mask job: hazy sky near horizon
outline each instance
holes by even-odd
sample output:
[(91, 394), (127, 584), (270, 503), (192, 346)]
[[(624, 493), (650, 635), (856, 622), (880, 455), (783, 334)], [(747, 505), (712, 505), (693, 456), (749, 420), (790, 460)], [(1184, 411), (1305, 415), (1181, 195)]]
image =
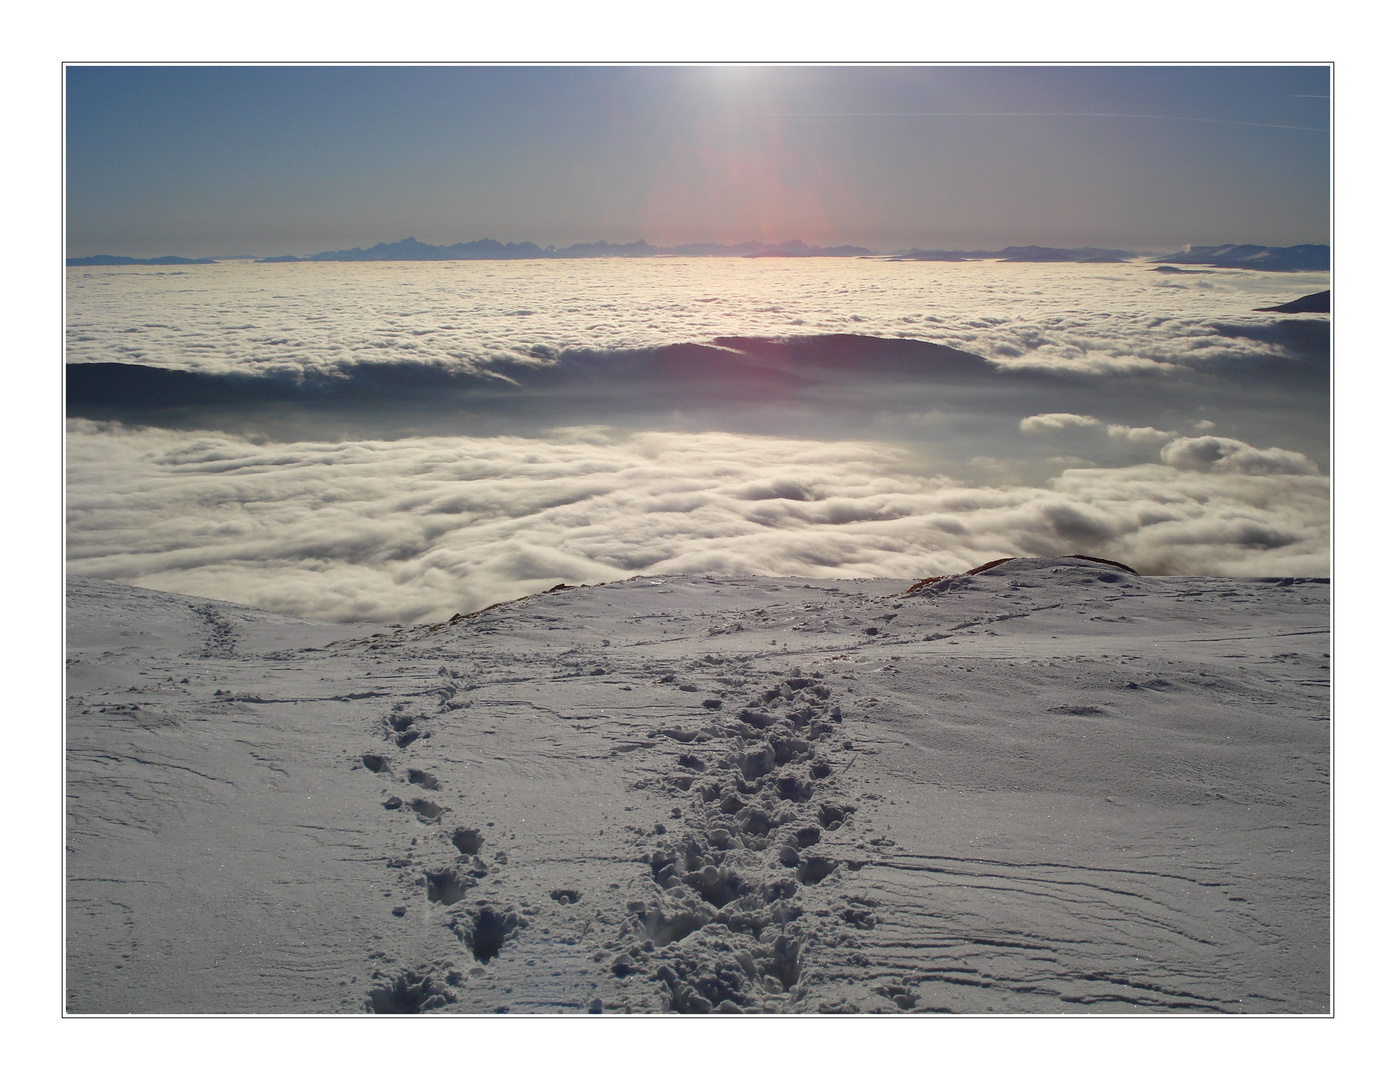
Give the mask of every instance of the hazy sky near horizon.
[(1329, 69), (1324, 66), (983, 66), (149, 67), (69, 66), (66, 77), (67, 254), (301, 254), (412, 237), (434, 244), (488, 238), (549, 244), (646, 239), (653, 244), (801, 240), (822, 245), (853, 243), (879, 250), (1032, 244), (1171, 250), (1186, 243), (1326, 243), (1329, 239)]

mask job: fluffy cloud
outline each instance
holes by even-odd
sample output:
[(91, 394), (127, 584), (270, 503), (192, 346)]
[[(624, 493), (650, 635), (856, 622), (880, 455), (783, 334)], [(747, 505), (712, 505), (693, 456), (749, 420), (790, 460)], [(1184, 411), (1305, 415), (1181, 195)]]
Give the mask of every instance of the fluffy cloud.
[(1068, 470), (1047, 486), (980, 487), (917, 471), (911, 454), (885, 444), (857, 441), (822, 442), (716, 433), (614, 433), (587, 427), (540, 438), (422, 438), (385, 441), (268, 443), (212, 432), (177, 432), (72, 420), (68, 438), (68, 570), (334, 620), (431, 621), (566, 582), (593, 583), (632, 576), (706, 572), (911, 579), (960, 570), (995, 557), (1079, 552), (1123, 560), (1149, 573), (1326, 574), (1329, 482), (1309, 473), (1216, 468), (1219, 461), (1249, 462), (1242, 448), (1269, 461), (1275, 453), (1233, 445), (1205, 471), (1163, 464)]
[(1315, 475), (1318, 467), (1303, 454), (1276, 447), (1258, 449), (1238, 440), (1213, 436), (1177, 438), (1167, 444), (1160, 452), (1160, 458), (1166, 464), (1178, 469), (1218, 473)]
[(1076, 428), (1094, 428), (1100, 426), (1101, 421), (1091, 416), (1069, 413), (1049, 413), (1035, 415), (1021, 419), (1018, 427), (1023, 433), (1034, 434), (1051, 433)]
[(1161, 430), (1151, 426), (1134, 427), (1116, 423), (1106, 424), (1093, 416), (1070, 413), (1045, 413), (1023, 418), (1019, 423), (1019, 430), (1026, 434), (1048, 434), (1085, 429), (1104, 430), (1110, 438), (1132, 443), (1160, 443), (1177, 438), (1178, 432)]
[(1134, 427), (1118, 424), (1111, 424), (1106, 427), (1107, 434), (1112, 438), (1134, 443), (1153, 443), (1164, 442), (1177, 437), (1178, 433), (1174, 431), (1163, 431), (1152, 426)]
[(1092, 416), (1072, 413), (1043, 413), (1023, 418), (1019, 423), (1019, 429), (1022, 433), (1032, 435), (1050, 435), (1085, 431), (1102, 432), (1112, 439), (1124, 444), (1146, 445), (1156, 445), (1177, 439), (1179, 432), (1170, 430), (1164, 430), (1151, 426), (1133, 426), (1115, 423), (1106, 423)]

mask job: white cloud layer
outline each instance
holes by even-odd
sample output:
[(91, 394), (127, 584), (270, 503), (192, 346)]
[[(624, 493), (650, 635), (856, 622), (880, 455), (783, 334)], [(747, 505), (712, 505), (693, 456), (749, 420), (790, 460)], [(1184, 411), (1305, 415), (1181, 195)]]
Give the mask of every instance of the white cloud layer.
[(1280, 343), (1222, 329), (1223, 325), (1264, 331), (1277, 317), (1252, 311), (1328, 287), (1328, 275), (1221, 272), (1180, 282), (1153, 272), (1147, 264), (888, 263), (875, 260), (606, 259), (532, 263), (224, 264), (185, 267), (73, 268), (68, 269), (68, 360), (150, 364), (213, 373), (332, 373), (356, 364), (410, 360), (455, 369), (476, 369), (502, 358), (543, 364), (567, 348), (637, 349), (737, 335), (770, 337), (837, 333), (924, 339), (970, 352), (1002, 365), (1084, 373), (1159, 372), (1222, 360), (1258, 360), (1284, 353)]
[[(1036, 435), (1049, 434), (1084, 429), (1103, 430), (1110, 438), (1132, 443), (1161, 443), (1177, 438), (1178, 432), (1161, 430), (1151, 426), (1135, 427), (1115, 423), (1107, 424), (1093, 416), (1070, 413), (1045, 413), (1023, 418), (1019, 424), (1020, 431), (1026, 434)], [(1208, 427), (1215, 426), (1203, 421)]]
[(1174, 431), (1163, 431), (1151, 426), (1135, 427), (1118, 424), (1111, 424), (1106, 427), (1107, 434), (1112, 438), (1134, 443), (1157, 443), (1164, 442), (1177, 437), (1178, 433)]
[(74, 420), (68, 434), (68, 570), (152, 587), (217, 597), (329, 620), (431, 621), (552, 586), (652, 575), (705, 572), (910, 579), (960, 570), (998, 556), (1084, 553), (1122, 560), (1147, 573), (1327, 575), (1329, 482), (1300, 455), (1217, 438), (1172, 440), (1155, 465), (1069, 469), (1045, 486), (983, 487), (917, 473), (909, 454), (882, 443), (653, 432), (622, 435), (591, 427), (557, 432), (547, 438), (420, 438), (391, 441), (266, 442), (214, 432), (177, 432)]
[(1314, 475), (1318, 471), (1316, 465), (1303, 454), (1274, 447), (1262, 450), (1235, 439), (1205, 436), (1193, 438), (1178, 438), (1168, 443), (1161, 452), (1161, 460), (1174, 468), (1216, 473), (1238, 473), (1248, 475)]
[(1069, 413), (1048, 413), (1029, 416), (1020, 421), (1019, 427), (1022, 432), (1029, 434), (1039, 434), (1056, 432), (1074, 428), (1092, 428), (1100, 426), (1101, 421), (1091, 416)]
[[(1176, 283), (1144, 266), (888, 263), (871, 260), (608, 260), (543, 263), (290, 264), (68, 270), (68, 360), (179, 368), (207, 375), (273, 374), (302, 386), (99, 368), (69, 383), (73, 419), (68, 442), (68, 554), (70, 570), (331, 619), (432, 620), (552, 586), (652, 574), (707, 572), (916, 579), (1007, 555), (1096, 554), (1151, 572), (1326, 575), (1328, 562), (1327, 379), (1323, 317), (1292, 324), (1253, 310), (1326, 286), (1327, 276), (1220, 272)], [(801, 344), (799, 356), (757, 343), (745, 354), (700, 346), (716, 339), (830, 336)], [(918, 339), (984, 356), (990, 365), (911, 345), (868, 344), (866, 337)], [(441, 376), (493, 367), (519, 375), (522, 386)]]

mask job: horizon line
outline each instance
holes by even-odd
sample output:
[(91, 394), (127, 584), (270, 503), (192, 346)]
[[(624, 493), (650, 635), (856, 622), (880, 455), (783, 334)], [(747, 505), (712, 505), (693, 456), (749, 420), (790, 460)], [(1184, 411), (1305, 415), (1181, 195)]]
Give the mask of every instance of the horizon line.
[[(1253, 247), (1273, 250), (1300, 247), (1330, 247), (1329, 243), (1266, 244), (1230, 241), (1213, 244), (1188, 242), (1147, 249), (1125, 248), (1094, 244), (1012, 243), (995, 248), (975, 247), (911, 246), (881, 250), (854, 243), (811, 244), (797, 238), (778, 241), (747, 240), (733, 243), (717, 241), (686, 241), (664, 244), (651, 244), (643, 237), (627, 242), (614, 242), (602, 239), (575, 242), (560, 247), (554, 244), (540, 245), (532, 241), (501, 241), (485, 236), (469, 240), (434, 243), (407, 236), (397, 240), (296, 254), (241, 253), (180, 256), (171, 254), (137, 255), (108, 250), (65, 255), (65, 261), (99, 258), (140, 259), (184, 259), (222, 261), (265, 260), (333, 261), (322, 256), (364, 252), (410, 243), (438, 249), (475, 245), (497, 245), (500, 249), (536, 248), (539, 255), (526, 255), (521, 258), (552, 257), (577, 257), (564, 254), (575, 249), (637, 249), (651, 256), (673, 254), (684, 248), (730, 249), (696, 257), (749, 257), (767, 252), (797, 257), (790, 249), (832, 253), (816, 257), (836, 258), (865, 257), (892, 258), (920, 253), (935, 253), (990, 256), (1007, 251), (1032, 250), (1067, 252), (1109, 252), (1143, 259), (1171, 253), (1181, 254), (1194, 249), (1214, 249), (1234, 247)], [(740, 252), (736, 249), (757, 249), (751, 252)], [(835, 255), (842, 249), (857, 249)], [(441, 261), (477, 261), (445, 259)]]

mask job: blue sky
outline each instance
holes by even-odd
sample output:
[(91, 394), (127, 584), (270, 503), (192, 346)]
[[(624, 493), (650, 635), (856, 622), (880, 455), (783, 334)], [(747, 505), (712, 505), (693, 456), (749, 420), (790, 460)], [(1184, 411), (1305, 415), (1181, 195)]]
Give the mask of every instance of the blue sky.
[(298, 254), (415, 236), (435, 244), (488, 237), (557, 245), (601, 239), (663, 243), (791, 239), (892, 250), (919, 246), (988, 247), (1028, 243), (1170, 250), (1185, 243), (1326, 243), (1329, 217), (1329, 69), (1322, 66), (632, 67), (73, 67), (66, 74), (67, 245), (69, 254)]

